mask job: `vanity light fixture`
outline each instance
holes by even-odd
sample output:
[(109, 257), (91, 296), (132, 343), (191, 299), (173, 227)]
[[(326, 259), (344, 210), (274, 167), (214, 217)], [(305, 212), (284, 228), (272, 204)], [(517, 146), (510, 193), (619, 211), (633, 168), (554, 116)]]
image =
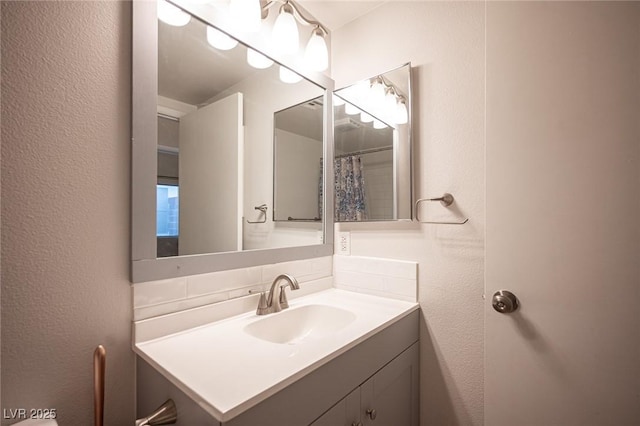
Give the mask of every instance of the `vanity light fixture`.
[(207, 40), (210, 45), (215, 48), (221, 50), (230, 50), (238, 45), (238, 41), (232, 38), (226, 34), (211, 26), (207, 26)]
[(297, 22), (304, 26), (313, 26), (310, 37), (305, 49), (304, 56), (305, 61), (304, 66), (308, 69), (313, 71), (322, 72), (328, 68), (328, 50), (326, 42), (327, 30), (320, 22), (308, 19), (300, 12), (299, 6), (292, 0), (273, 0), (266, 2), (262, 9), (262, 16), (264, 20), (268, 15), (268, 9), (277, 3), (282, 3), (273, 28), (272, 37), (272, 41), (274, 49), (284, 55), (295, 54), (299, 48), (299, 32)]
[(272, 41), (274, 49), (283, 55), (288, 55), (296, 53), (299, 47), (299, 34), (297, 25), (293, 13), (293, 8), (289, 2), (287, 2), (281, 6), (279, 14), (276, 19), (272, 33)]
[[(283, 55), (291, 55), (297, 53), (299, 48), (299, 32), (297, 23), (308, 26), (314, 26), (304, 52), (303, 67), (311, 71), (322, 72), (328, 68), (328, 50), (325, 38), (329, 31), (319, 22), (308, 19), (300, 12), (299, 7), (291, 0), (230, 0), (229, 7), (229, 15), (238, 31), (245, 32), (259, 32), (261, 25), (261, 21), (268, 16), (269, 8), (278, 2), (282, 4), (274, 24), (272, 34), (272, 42), (276, 51)], [(184, 26), (190, 22), (192, 16), (165, 0), (158, 0), (158, 18), (169, 25), (178, 26)], [(231, 50), (239, 43), (226, 34), (208, 25), (207, 30), (207, 40), (210, 45), (221, 50)], [(264, 56), (250, 50), (247, 54), (247, 60), (250, 65), (257, 68), (268, 68), (274, 62)], [(287, 70), (280, 73), (282, 81), (290, 83), (301, 81), (300, 76)], [(211, 0), (189, 0), (193, 3), (206, 4)]]
[(317, 25), (312, 32), (311, 36), (305, 50), (305, 63), (310, 70), (320, 72), (326, 70), (328, 67), (328, 50), (324, 36), (323, 30)]
[(179, 8), (171, 4), (164, 0), (158, 0), (157, 9), (158, 19), (165, 23), (169, 25), (180, 27), (185, 25), (189, 23), (191, 19), (191, 16), (183, 11)]
[(273, 65), (274, 61), (258, 52), (252, 49), (247, 47), (247, 60), (248, 64), (255, 68), (260, 69), (264, 69), (268, 68)]

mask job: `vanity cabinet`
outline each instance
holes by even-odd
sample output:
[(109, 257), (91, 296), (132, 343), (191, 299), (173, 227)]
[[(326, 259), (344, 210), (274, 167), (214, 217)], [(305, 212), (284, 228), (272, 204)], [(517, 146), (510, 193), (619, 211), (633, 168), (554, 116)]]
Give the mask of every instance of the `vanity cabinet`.
[(329, 410), (311, 424), (314, 426), (417, 426), (419, 422), (419, 354), (418, 343), (415, 343)]

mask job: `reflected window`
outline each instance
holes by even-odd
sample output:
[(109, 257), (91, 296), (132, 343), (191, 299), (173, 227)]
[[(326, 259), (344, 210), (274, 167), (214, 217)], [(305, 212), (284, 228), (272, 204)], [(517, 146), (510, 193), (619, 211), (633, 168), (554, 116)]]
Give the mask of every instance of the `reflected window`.
[(157, 237), (177, 237), (179, 232), (179, 187), (172, 185), (157, 185)]

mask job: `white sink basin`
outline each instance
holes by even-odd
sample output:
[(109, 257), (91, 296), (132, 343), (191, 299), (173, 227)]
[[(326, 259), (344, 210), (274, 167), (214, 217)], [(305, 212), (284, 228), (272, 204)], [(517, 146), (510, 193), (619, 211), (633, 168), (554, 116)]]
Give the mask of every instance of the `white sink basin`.
[(326, 305), (311, 304), (271, 314), (244, 327), (244, 331), (250, 335), (259, 339), (278, 344), (296, 344), (302, 341), (314, 340), (329, 336), (342, 329), (351, 323), (356, 319), (356, 315), (348, 310)]

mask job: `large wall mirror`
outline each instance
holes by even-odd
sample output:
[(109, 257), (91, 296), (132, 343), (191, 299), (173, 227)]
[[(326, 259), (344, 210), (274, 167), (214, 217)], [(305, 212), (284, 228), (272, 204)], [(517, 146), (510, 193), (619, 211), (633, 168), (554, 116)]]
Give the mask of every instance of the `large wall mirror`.
[(390, 221), (412, 220), (411, 113), (411, 67), (409, 63), (385, 73), (377, 75), (336, 91), (334, 99), (334, 129), (335, 157), (334, 161), (335, 187), (334, 218), (336, 222)]
[[(331, 189), (320, 177), (332, 172), (320, 161), (320, 157), (332, 155), (332, 122), (324, 107), (332, 104), (327, 97), (333, 88), (333, 81), (321, 75), (301, 76), (281, 58), (279, 62), (259, 52), (260, 41), (247, 36), (242, 40), (233, 38), (215, 6), (176, 1), (175, 5), (187, 12), (189, 19), (181, 25), (170, 25), (158, 19), (156, 2), (134, 2), (133, 141), (132, 277), (134, 282), (153, 280), (332, 254), (332, 214), (322, 209), (324, 193)], [(315, 200), (314, 212), (298, 212), (295, 200)], [(307, 142), (313, 149), (304, 150), (300, 128), (314, 129)], [(276, 201), (290, 219), (282, 220), (276, 215)], [(315, 168), (311, 174), (307, 165), (312, 163)]]

